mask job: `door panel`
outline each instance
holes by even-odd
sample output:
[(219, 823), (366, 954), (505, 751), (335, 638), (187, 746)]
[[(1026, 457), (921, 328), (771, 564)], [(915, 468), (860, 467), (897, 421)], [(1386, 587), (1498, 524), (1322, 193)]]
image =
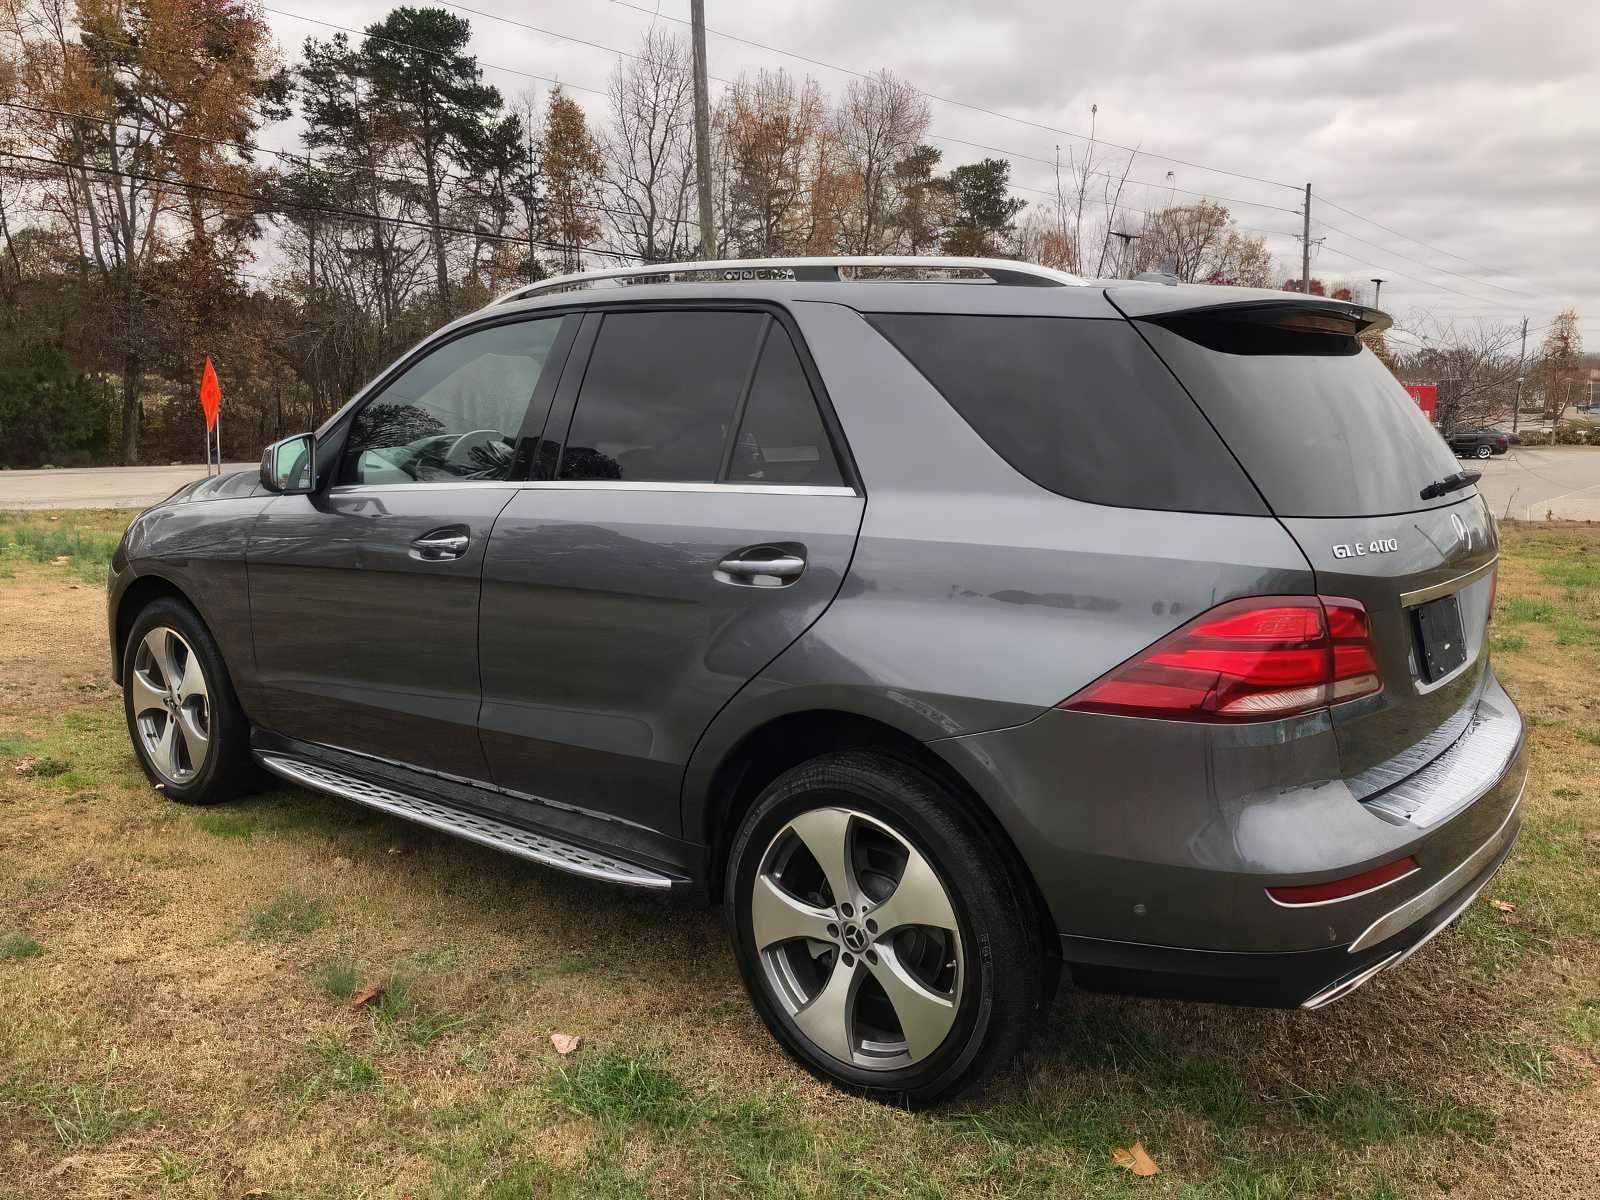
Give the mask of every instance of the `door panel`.
[[(527, 484), (501, 514), (484, 565), (481, 618), (482, 742), (497, 784), (677, 834), (679, 786), (685, 764), (699, 736), (723, 704), (821, 615), (838, 591), (852, 553), (865, 502), (850, 489), (597, 482)], [(771, 576), (756, 569), (763, 555), (780, 560), (798, 554), (805, 560), (797, 575), (788, 563)]]
[[(282, 496), (267, 504), (252, 533), (249, 568), (258, 671), (276, 733), (394, 760), (480, 780), (488, 774), (475, 732), (478, 705), (477, 610), (484, 553), (495, 518), (517, 492), (515, 483), (336, 488), (326, 497)], [(451, 548), (413, 547), (418, 538), (440, 543), (463, 535), (467, 541), (459, 556), (446, 556)]]

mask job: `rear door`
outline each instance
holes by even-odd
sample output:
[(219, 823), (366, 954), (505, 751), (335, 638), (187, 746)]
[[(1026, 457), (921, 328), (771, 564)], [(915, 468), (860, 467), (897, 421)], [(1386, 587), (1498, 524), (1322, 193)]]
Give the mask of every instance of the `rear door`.
[(1333, 707), (1344, 773), (1359, 794), (1370, 793), (1424, 764), (1465, 730), (1487, 669), (1486, 633), (1498, 540), (1485, 506), (1471, 485), (1438, 492), (1433, 486), (1463, 468), (1385, 366), (1353, 334), (1367, 318), (1339, 319), (1339, 312), (1289, 304), (1154, 313), (1135, 322), (1210, 419), (1312, 564), (1320, 594), (1359, 600), (1367, 611), (1385, 684), (1380, 694)]
[(578, 322), (557, 317), (500, 322), (467, 330), (431, 348), (404, 368), (352, 414), (348, 429), (323, 440), (339, 450), (332, 483), (316, 495), (281, 495), (266, 505), (251, 534), (248, 565), (257, 671), (271, 710), (272, 729), (283, 735), (476, 779), (488, 777), (475, 729), (479, 703), (478, 610), (481, 571), (493, 521), (516, 493), (527, 428), (541, 428), (557, 374)]
[(775, 311), (681, 307), (590, 312), (562, 381), (537, 462), (538, 480), (524, 485), (499, 518), (485, 563), (481, 615), (483, 699), (481, 737), (496, 783), (510, 789), (677, 834), (681, 774), (695, 743), (719, 708), (820, 616), (837, 592), (849, 564), (864, 507), (797, 336)]

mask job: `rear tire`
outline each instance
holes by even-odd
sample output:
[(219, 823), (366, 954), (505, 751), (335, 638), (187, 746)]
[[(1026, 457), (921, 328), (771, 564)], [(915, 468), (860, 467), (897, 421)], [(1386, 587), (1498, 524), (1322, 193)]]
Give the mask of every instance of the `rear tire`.
[(1492, 457), (1493, 451), (1491, 447), (1484, 445), (1478, 447), (1475, 453), (1477, 458), (1481, 460), (1486, 460)]
[(148, 779), (169, 798), (185, 804), (208, 805), (231, 799), (249, 789), (255, 778), (248, 743), (248, 724), (235, 696), (222, 654), (201, 619), (185, 602), (164, 596), (148, 604), (136, 617), (124, 649), (122, 668), (125, 717), (134, 750)]
[(851, 751), (822, 755), (787, 771), (766, 788), (742, 823), (731, 848), (724, 909), (742, 976), (755, 1008), (782, 1047), (816, 1077), (874, 1098), (917, 1106), (943, 1101), (975, 1085), (1018, 1052), (1042, 999), (1044, 965), (1036, 916), (993, 843), (960, 798), (938, 779), (908, 763), (881, 753)]

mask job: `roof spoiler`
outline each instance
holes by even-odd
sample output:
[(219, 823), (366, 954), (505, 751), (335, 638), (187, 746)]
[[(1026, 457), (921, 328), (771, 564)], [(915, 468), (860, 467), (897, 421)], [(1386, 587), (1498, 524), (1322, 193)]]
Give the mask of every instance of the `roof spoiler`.
[(1384, 312), (1355, 303), (1293, 294), (1276, 294), (1254, 289), (1158, 287), (1133, 289), (1108, 289), (1108, 298), (1130, 319), (1150, 319), (1165, 324), (1181, 319), (1183, 323), (1246, 324), (1292, 332), (1354, 336), (1389, 329), (1393, 319)]

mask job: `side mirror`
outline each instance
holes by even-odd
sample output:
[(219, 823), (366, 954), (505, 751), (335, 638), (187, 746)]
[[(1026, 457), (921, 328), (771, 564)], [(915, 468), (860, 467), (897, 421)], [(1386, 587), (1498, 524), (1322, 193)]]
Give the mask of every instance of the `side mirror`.
[(268, 446), (264, 452), (260, 469), (261, 485), (271, 492), (279, 494), (309, 494), (315, 490), (315, 436), (307, 433), (283, 439)]

